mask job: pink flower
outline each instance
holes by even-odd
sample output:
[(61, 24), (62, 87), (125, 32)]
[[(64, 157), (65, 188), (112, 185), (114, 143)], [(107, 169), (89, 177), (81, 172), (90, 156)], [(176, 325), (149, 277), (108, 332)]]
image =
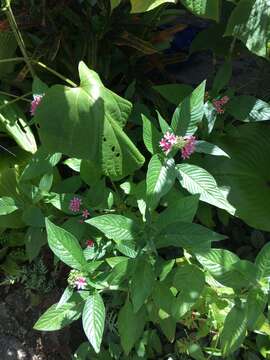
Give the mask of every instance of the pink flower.
[(160, 147), (161, 147), (163, 152), (167, 155), (168, 155), (171, 150), (173, 146), (173, 145), (177, 143), (177, 136), (172, 133), (168, 132), (167, 131), (164, 135), (164, 136), (159, 143)]
[(181, 151), (182, 153), (182, 158), (184, 159), (188, 159), (195, 150), (196, 142), (196, 137), (192, 136), (185, 136), (184, 139), (186, 142), (184, 146)]
[(76, 285), (78, 291), (79, 290), (84, 290), (87, 284), (86, 279), (83, 277), (79, 277), (75, 280), (74, 284)]
[(79, 198), (78, 197), (74, 197), (74, 198), (70, 200), (69, 208), (72, 212), (76, 213), (80, 212), (80, 207), (82, 203), (82, 200)]
[(37, 108), (39, 105), (43, 97), (43, 95), (34, 95), (33, 97), (33, 101), (31, 103), (31, 107), (30, 112), (32, 116), (34, 116)]
[(85, 208), (82, 212), (82, 217), (85, 219), (87, 219), (90, 215), (89, 211), (86, 209)]
[(224, 113), (224, 109), (221, 107), (224, 105), (229, 101), (229, 97), (227, 96), (222, 97), (220, 100), (213, 100), (213, 105), (216, 110), (218, 114), (222, 114)]
[(92, 240), (87, 240), (86, 243), (87, 247), (93, 247), (94, 245), (94, 241)]

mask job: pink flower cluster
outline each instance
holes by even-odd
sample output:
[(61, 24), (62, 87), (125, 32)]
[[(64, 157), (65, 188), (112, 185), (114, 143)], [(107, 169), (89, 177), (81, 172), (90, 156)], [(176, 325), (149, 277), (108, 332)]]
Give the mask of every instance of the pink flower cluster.
[(195, 150), (196, 144), (196, 137), (192, 136), (188, 136), (184, 137), (185, 142), (186, 141), (184, 146), (181, 150), (181, 155), (183, 159), (189, 159), (191, 155)]
[(74, 198), (70, 200), (69, 209), (71, 211), (75, 213), (76, 213), (80, 212), (80, 208), (82, 203), (82, 200), (78, 197), (74, 197)]
[(87, 247), (91, 247), (90, 248), (94, 247), (94, 241), (90, 239), (91, 240), (87, 240), (86, 243)]
[(43, 97), (43, 95), (35, 95), (34, 94), (33, 99), (31, 103), (31, 107), (30, 112), (32, 116), (34, 116), (37, 108), (39, 105)]
[(81, 276), (77, 278), (74, 283), (77, 288), (77, 290), (84, 290), (87, 284), (86, 279), (83, 277)]
[(163, 137), (159, 143), (160, 146), (165, 154), (166, 155), (168, 155), (171, 150), (172, 150), (173, 146), (177, 147), (181, 150), (181, 154), (183, 159), (188, 159), (195, 150), (196, 142), (196, 138), (193, 136), (184, 136), (186, 137), (176, 136), (175, 134), (168, 132), (166, 132)]
[(220, 100), (213, 100), (213, 105), (218, 114), (223, 114), (224, 112), (223, 106), (227, 103), (228, 103), (229, 99), (229, 97), (227, 96), (222, 97)]
[(177, 140), (177, 136), (172, 133), (171, 134), (168, 130), (164, 135), (164, 136), (159, 143), (160, 147), (161, 147), (163, 152), (167, 155), (168, 155), (172, 148), (175, 143), (176, 145)]

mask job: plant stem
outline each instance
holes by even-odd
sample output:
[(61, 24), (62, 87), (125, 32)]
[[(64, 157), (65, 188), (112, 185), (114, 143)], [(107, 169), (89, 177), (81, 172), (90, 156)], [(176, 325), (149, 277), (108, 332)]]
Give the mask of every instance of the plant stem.
[(24, 59), (29, 68), (30, 72), (33, 78), (35, 76), (35, 72), (27, 54), (26, 48), (21, 34), (18, 28), (18, 26), (11, 7), (8, 3), (5, 9), (6, 15), (9, 22), (11, 28), (19, 46), (22, 53)]
[(28, 92), (30, 93), (27, 93), (21, 96), (15, 98), (15, 99), (8, 102), (0, 106), (0, 110), (11, 104), (23, 99), (24, 99), (28, 96), (32, 94), (32, 92)]
[[(12, 94), (4, 91), (0, 91), (0, 94), (3, 95), (15, 98), (17, 98), (15, 99), (19, 98), (19, 96), (15, 95)], [(27, 102), (31, 102), (31, 100), (20, 97), (21, 101), (22, 100)], [(25, 94), (24, 96), (26, 96)]]

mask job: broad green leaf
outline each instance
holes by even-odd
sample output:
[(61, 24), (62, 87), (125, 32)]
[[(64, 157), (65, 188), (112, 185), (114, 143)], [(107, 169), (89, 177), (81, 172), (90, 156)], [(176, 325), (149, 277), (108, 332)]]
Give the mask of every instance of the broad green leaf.
[(128, 258), (124, 258), (124, 260), (115, 265), (106, 279), (106, 282), (110, 285), (120, 285), (121, 283), (129, 278), (129, 275), (131, 271), (131, 263)]
[(51, 222), (47, 217), (46, 220), (46, 227), (48, 238), (48, 242), (49, 246), (56, 256), (62, 261), (69, 266), (76, 269), (81, 270), (85, 270), (87, 266), (87, 263), (84, 257), (83, 252), (77, 240), (73, 235), (62, 228), (57, 226)]
[(132, 6), (131, 13), (138, 13), (152, 10), (153, 9), (160, 5), (167, 3), (176, 3), (177, 0), (130, 0)]
[(69, 286), (67, 286), (62, 295), (58, 303), (57, 304), (56, 308), (58, 308), (67, 303), (74, 293), (74, 289)]
[(269, 140), (270, 136), (270, 127), (265, 123), (240, 125), (228, 132), (227, 136), (223, 136), (215, 142), (230, 156), (230, 159), (222, 157), (206, 157), (200, 160), (200, 165), (213, 174), (220, 188), (224, 189), (224, 197), (226, 191), (226, 196), (228, 200), (236, 210), (236, 215), (246, 222), (250, 226), (261, 230), (270, 231), (270, 220), (269, 216), (270, 210), (270, 171), (269, 164), (270, 144)]
[(70, 324), (74, 321), (80, 318), (83, 308), (83, 301), (77, 300), (73, 302), (71, 298), (70, 301), (66, 303), (59, 307), (57, 307), (57, 304), (52, 305), (39, 319), (35, 324), (34, 327), (35, 330), (44, 331), (57, 331)]
[(146, 181), (147, 187), (147, 203), (150, 209), (154, 209), (158, 204), (161, 197), (165, 195), (171, 188), (174, 184), (176, 176), (175, 163), (173, 158), (165, 158), (161, 155), (155, 154), (151, 159), (148, 166), (147, 177)]
[(259, 275), (261, 278), (266, 277), (270, 277), (270, 243), (268, 243), (264, 245), (264, 246), (260, 251), (257, 256), (255, 262), (259, 270)]
[(137, 260), (136, 267), (132, 277), (130, 286), (131, 294), (131, 298), (133, 305), (134, 312), (137, 313), (143, 305), (146, 300), (150, 295), (153, 289), (155, 281), (155, 275), (153, 267), (149, 261), (146, 257), (142, 257)]
[(121, 1), (122, 0), (110, 0), (111, 8), (112, 11), (118, 6), (120, 5)]
[(197, 141), (196, 144), (196, 152), (209, 154), (211, 155), (218, 156), (222, 156), (229, 157), (229, 155), (224, 151), (222, 149), (215, 145), (205, 141)]
[(177, 268), (173, 280), (173, 285), (179, 292), (176, 298), (173, 308), (173, 316), (178, 320), (188, 312), (196, 302), (200, 296), (203, 290), (205, 283), (205, 278), (204, 274), (198, 267), (194, 265), (188, 264), (189, 265), (184, 265)]
[(133, 241), (138, 235), (140, 228), (137, 222), (129, 218), (119, 215), (109, 214), (111, 215), (102, 215), (88, 220), (85, 222), (95, 227), (105, 234), (106, 237), (115, 241), (120, 242), (125, 240), (129, 241)]
[(36, 76), (35, 76), (33, 80), (32, 89), (33, 95), (44, 95), (48, 89), (48, 86), (40, 79)]
[(35, 153), (37, 149), (36, 141), (31, 129), (28, 124), (24, 115), (21, 109), (14, 104), (9, 104), (9, 102), (5, 97), (1, 95), (0, 98), (0, 127), (1, 131), (5, 131), (11, 136), (12, 136), (18, 145), (24, 150), (31, 153)]
[(83, 327), (85, 333), (89, 341), (93, 347), (97, 354), (99, 353), (104, 330), (105, 320), (105, 308), (102, 297), (96, 292), (88, 297), (85, 304), (82, 317)]
[(26, 233), (25, 238), (25, 243), (26, 251), (28, 258), (30, 262), (38, 256), (42, 247), (46, 244), (47, 244), (47, 240), (45, 232), (45, 229), (34, 227), (29, 227)]
[(241, 306), (234, 306), (226, 317), (223, 329), (220, 336), (220, 340), (222, 352), (224, 357), (226, 357), (231, 354), (239, 348), (244, 340), (246, 334), (248, 321), (247, 320), (247, 311), (245, 307)]
[(144, 143), (148, 151), (152, 154), (159, 152), (160, 152), (159, 141), (161, 140), (162, 136), (158, 130), (156, 128), (152, 121), (148, 119), (145, 115), (142, 114), (143, 126), (143, 137)]
[(0, 198), (0, 216), (5, 215), (6, 215), (10, 214), (19, 209), (20, 205), (16, 200), (10, 197), (4, 197)]
[(71, 158), (68, 159), (63, 162), (63, 163), (73, 170), (73, 171), (80, 172), (80, 169), (82, 161), (81, 159)]
[(175, 111), (172, 118), (171, 126), (175, 134), (183, 136), (188, 135), (192, 135), (196, 132), (198, 125), (202, 120), (204, 113), (204, 102), (205, 88), (206, 82), (204, 81), (187, 97), (182, 101)]
[(199, 195), (190, 195), (180, 199), (176, 197), (175, 201), (171, 205), (167, 207), (167, 209), (160, 213), (157, 219), (155, 224), (156, 228), (160, 231), (168, 225), (179, 221), (182, 222), (190, 223), (192, 222), (198, 208), (199, 200)]
[(220, 5), (220, 0), (181, 0), (181, 3), (189, 9), (194, 15), (205, 18), (212, 19), (218, 21), (219, 19), (219, 11), (221, 4)]
[(190, 95), (193, 89), (190, 85), (182, 84), (166, 84), (164, 85), (158, 85), (153, 87), (156, 91), (162, 95), (166, 100), (173, 104), (177, 106), (188, 96)]
[(126, 122), (132, 107), (128, 101), (120, 97), (104, 87), (96, 73), (87, 68), (82, 61), (79, 65), (79, 73), (81, 82), (79, 87), (71, 88), (60, 85), (53, 86), (48, 90), (36, 112), (35, 121), (40, 126), (39, 132), (42, 143), (49, 152), (56, 152), (60, 151), (73, 158), (84, 159), (90, 160), (97, 164), (104, 174), (114, 179), (119, 179), (127, 175), (132, 173), (144, 163), (144, 158), (122, 129)]
[(135, 344), (141, 336), (146, 322), (147, 316), (146, 312), (144, 307), (135, 314), (133, 310), (132, 304), (127, 300), (125, 304), (121, 309), (118, 316), (118, 329), (120, 336), (120, 341), (126, 355), (128, 355)]
[(175, 222), (162, 229), (162, 231), (156, 235), (155, 241), (158, 248), (166, 247), (169, 246), (182, 247), (193, 252), (199, 252), (210, 249), (212, 241), (217, 241), (225, 239), (226, 237), (204, 227), (198, 224), (187, 223), (181, 222)]
[(228, 111), (235, 119), (240, 120), (246, 122), (252, 122), (265, 121), (270, 120), (270, 105), (264, 101), (248, 95), (241, 95), (239, 96), (234, 96), (228, 103), (226, 107), (226, 111)]
[(159, 281), (155, 283), (155, 287), (151, 296), (157, 308), (160, 310), (160, 309), (164, 312), (166, 312), (168, 317), (171, 316), (172, 312), (172, 306), (175, 300), (175, 298), (173, 294), (170, 289), (170, 285), (169, 285), (164, 282)]
[(89, 185), (93, 187), (96, 187), (98, 182), (100, 181), (101, 176), (101, 172), (97, 164), (91, 161), (85, 160), (84, 159), (81, 163), (80, 172), (81, 177), (84, 182)]
[(176, 325), (176, 320), (172, 317), (167, 317), (169, 318), (162, 319), (159, 321), (159, 325), (162, 331), (168, 340), (172, 343), (173, 343), (175, 339)]
[(230, 16), (227, 26), (225, 36), (234, 36), (243, 42), (249, 50), (258, 55), (269, 59), (269, 51), (268, 44), (270, 40), (270, 0), (240, 0)]
[(44, 215), (42, 211), (39, 207), (33, 206), (29, 206), (25, 208), (22, 215), (22, 219), (26, 225), (36, 227), (44, 227), (45, 225), (45, 219)]
[(257, 322), (260, 318), (262, 315), (265, 309), (268, 298), (267, 293), (265, 293), (259, 288), (254, 288), (256, 287), (249, 289), (248, 298), (247, 296), (248, 325), (249, 330), (254, 331), (257, 327)]
[(192, 359), (199, 360), (204, 360), (207, 358), (205, 358), (202, 350), (199, 344), (197, 343), (190, 343), (189, 342), (187, 351), (189, 355)]
[(207, 125), (208, 134), (210, 134), (214, 128), (217, 117), (217, 112), (211, 101), (207, 101), (204, 105), (204, 113)]
[(184, 163), (176, 166), (179, 175), (178, 178), (182, 186), (192, 194), (200, 194), (200, 200), (225, 210), (234, 215), (235, 211), (234, 207), (228, 202), (226, 198), (218, 187), (216, 182), (213, 176), (204, 169), (198, 166), (190, 164)]
[(57, 165), (61, 158), (61, 153), (54, 153), (56, 154), (49, 153), (42, 147), (40, 147), (23, 170), (20, 180), (23, 181), (30, 180), (40, 176), (48, 172), (51, 172), (53, 168)]
[(220, 91), (224, 89), (225, 86), (227, 86), (231, 78), (232, 74), (232, 64), (230, 60), (228, 60), (224, 62), (224, 63), (219, 69), (214, 79), (213, 86), (211, 93), (212, 97), (216, 97), (219, 93)]

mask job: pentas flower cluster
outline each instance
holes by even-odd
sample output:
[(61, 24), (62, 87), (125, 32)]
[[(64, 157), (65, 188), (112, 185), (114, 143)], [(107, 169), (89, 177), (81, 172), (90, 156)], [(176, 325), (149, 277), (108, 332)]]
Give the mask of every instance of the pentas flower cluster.
[(83, 273), (77, 270), (72, 269), (70, 273), (68, 278), (68, 282), (70, 286), (77, 289), (78, 290), (84, 290), (87, 285), (87, 282), (85, 277)]
[(42, 100), (42, 99), (44, 95), (35, 95), (34, 94), (33, 99), (31, 103), (31, 107), (30, 112), (32, 116), (34, 116), (37, 108)]
[(94, 241), (90, 239), (86, 241), (86, 246), (91, 248), (94, 247)]
[(188, 159), (195, 150), (196, 142), (196, 138), (193, 136), (187, 136), (183, 137), (181, 136), (177, 136), (174, 134), (167, 131), (164, 135), (159, 144), (166, 156), (167, 155), (168, 155), (173, 148), (177, 148), (181, 150), (181, 155), (183, 159)]
[[(69, 210), (74, 213), (79, 213), (81, 210), (82, 200), (78, 197), (75, 196), (74, 198), (70, 200), (69, 206)], [(88, 219), (90, 217), (90, 213), (87, 209), (83, 209), (82, 212), (82, 218), (84, 219)]]
[(223, 114), (224, 112), (223, 106), (230, 100), (228, 96), (225, 96), (220, 99), (218, 100), (213, 100), (213, 105), (218, 114)]

